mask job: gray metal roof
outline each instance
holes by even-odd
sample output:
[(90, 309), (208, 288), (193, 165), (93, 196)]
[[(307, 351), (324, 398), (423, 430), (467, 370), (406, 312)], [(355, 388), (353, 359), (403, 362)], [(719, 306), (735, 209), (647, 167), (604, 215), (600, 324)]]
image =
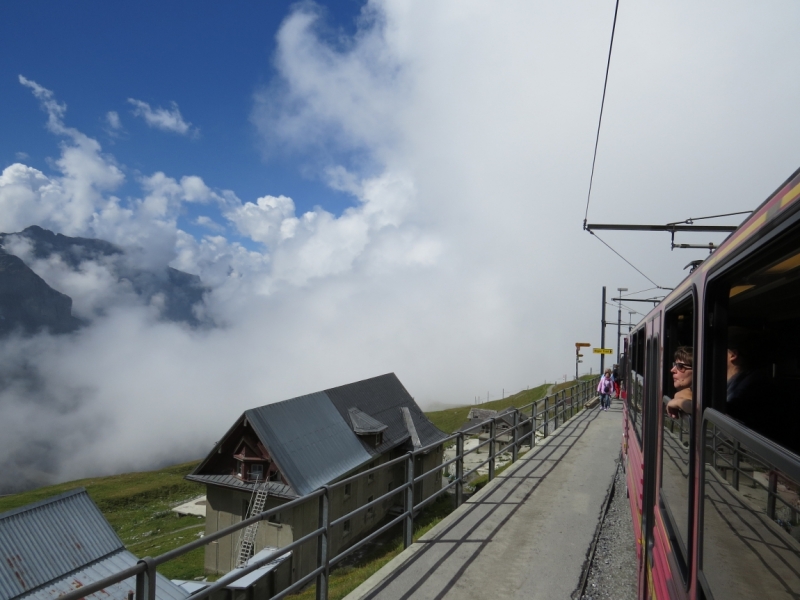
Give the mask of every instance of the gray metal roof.
[(325, 392), (344, 419), (348, 418), (348, 409), (354, 407), (368, 414), (373, 418), (388, 426), (383, 435), (383, 443), (373, 450), (365, 441), (364, 445), (372, 454), (381, 454), (411, 438), (400, 410), (404, 406), (408, 408), (422, 446), (430, 445), (447, 437), (445, 433), (434, 426), (422, 411), (394, 373), (384, 375), (326, 390)]
[(294, 490), (300, 495), (307, 494), (365, 463), (373, 458), (353, 433), (347, 421), (336, 411), (324, 391), (245, 411), (245, 415), (254, 430), (264, 444)]
[[(261, 441), (296, 494), (305, 495), (346, 475), (380, 455), (410, 440), (410, 434), (400, 409), (406, 407), (421, 444), (427, 446), (448, 437), (428, 420), (394, 374), (386, 374), (378, 377), (248, 410), (243, 416)], [(204, 483), (251, 490), (253, 486), (227, 473), (223, 474), (210, 472), (213, 457), (242, 422), (240, 418), (229, 430), (215, 448), (187, 479)], [(383, 427), (383, 442), (376, 448), (355, 434), (351, 425), (353, 413), (365, 424)]]
[[(251, 492), (256, 485), (260, 486), (263, 482), (257, 484), (253, 482), (244, 481), (232, 475), (197, 474), (193, 473), (186, 476), (187, 480), (233, 488)], [(268, 482), (266, 484), (269, 495), (289, 499), (297, 498), (297, 495), (290, 486), (277, 482)]]
[(374, 419), (367, 414), (354, 407), (348, 409), (348, 412), (353, 430), (356, 434), (376, 434), (386, 430), (388, 426)]
[[(33, 591), (19, 596), (14, 600), (55, 600), (60, 596), (91, 583), (112, 575), (137, 564), (138, 558), (126, 550), (120, 550), (110, 556), (72, 572), (59, 579), (47, 583)], [(96, 593), (86, 596), (88, 600), (127, 600), (128, 592), (136, 590), (135, 577), (131, 577), (116, 584), (111, 585)], [(186, 600), (189, 593), (163, 576), (157, 574), (156, 600)]]
[[(122, 542), (84, 489), (80, 488), (27, 506), (0, 514), (0, 600), (20, 598), (53, 598), (67, 591), (118, 570), (117, 566), (124, 561), (126, 567), (136, 563), (137, 558), (125, 550)], [(166, 579), (159, 579), (159, 585), (165, 592), (158, 597), (167, 600), (183, 599), (187, 597)], [(124, 598), (128, 588), (120, 592), (119, 599)]]

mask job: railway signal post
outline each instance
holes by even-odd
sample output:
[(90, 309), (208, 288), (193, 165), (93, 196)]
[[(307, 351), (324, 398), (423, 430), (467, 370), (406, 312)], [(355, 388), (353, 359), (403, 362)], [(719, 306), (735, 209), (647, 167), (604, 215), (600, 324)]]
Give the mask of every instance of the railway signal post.
[(575, 379), (577, 383), (579, 376), (579, 369), (578, 365), (583, 361), (579, 360), (584, 356), (580, 353), (581, 347), (589, 347), (592, 345), (589, 343), (575, 343), (576, 349), (576, 370)]

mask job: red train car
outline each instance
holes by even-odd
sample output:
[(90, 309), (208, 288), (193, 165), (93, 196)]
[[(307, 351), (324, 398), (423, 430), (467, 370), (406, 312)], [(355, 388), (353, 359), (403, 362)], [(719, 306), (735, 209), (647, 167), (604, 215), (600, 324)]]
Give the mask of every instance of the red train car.
[(733, 600), (755, 598), (800, 599), (800, 327), (800, 173), (799, 169), (738, 228), (723, 244), (638, 324), (625, 340), (624, 462), (637, 546), (639, 570), (638, 598)]

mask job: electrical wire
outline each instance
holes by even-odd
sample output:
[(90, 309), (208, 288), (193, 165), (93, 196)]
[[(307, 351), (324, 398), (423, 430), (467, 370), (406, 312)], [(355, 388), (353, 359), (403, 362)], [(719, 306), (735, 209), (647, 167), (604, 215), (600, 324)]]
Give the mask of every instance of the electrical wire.
[(594, 231), (588, 230), (591, 235), (592, 235), (613, 252), (636, 271), (651, 283), (659, 289), (671, 289), (660, 286), (629, 261), (623, 256), (597, 235)]
[(619, 4), (619, 0), (616, 0), (615, 9), (608, 55), (601, 104), (595, 143), (587, 200), (583, 228), (586, 229), (590, 199), (591, 195), (594, 174), (602, 120), (604, 105), (606, 94), (613, 44)]
[(658, 287), (652, 287), (642, 290), (641, 290), (627, 294), (620, 294), (620, 297), (628, 296), (628, 297), (632, 296), (657, 289), (662, 289)]
[(711, 219), (746, 214), (750, 214), (754, 211), (742, 211), (730, 213), (708, 216), (703, 217), (691, 218), (682, 221), (667, 223), (667, 226), (673, 225), (684, 224), (693, 224), (694, 221), (698, 220), (702, 220)]

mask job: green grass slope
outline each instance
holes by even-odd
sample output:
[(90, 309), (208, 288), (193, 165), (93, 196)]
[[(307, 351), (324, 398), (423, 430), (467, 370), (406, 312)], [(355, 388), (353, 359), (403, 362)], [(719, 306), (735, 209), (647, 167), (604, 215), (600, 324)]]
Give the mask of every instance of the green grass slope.
[(478, 404), (425, 413), (428, 418), (440, 429), (448, 434), (457, 431), (467, 420), (467, 415), (472, 408), (495, 410), (500, 411), (512, 407), (521, 407), (543, 398), (550, 384), (545, 384), (528, 390), (524, 390), (500, 400), (496, 400)]

